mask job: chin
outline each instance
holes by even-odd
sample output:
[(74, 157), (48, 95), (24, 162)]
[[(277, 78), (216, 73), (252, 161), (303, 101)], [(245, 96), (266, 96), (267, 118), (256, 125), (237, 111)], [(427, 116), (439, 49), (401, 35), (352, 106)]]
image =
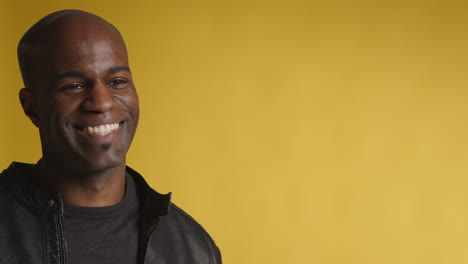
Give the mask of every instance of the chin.
[(116, 168), (120, 167), (125, 166), (125, 161), (115, 160), (105, 160), (101, 161), (95, 160), (93, 160), (88, 162), (85, 166), (81, 167), (81, 170), (84, 172), (93, 173), (97, 173)]
[(64, 162), (65, 166), (79, 174), (92, 174), (104, 172), (104, 171), (121, 167), (125, 167), (125, 158), (109, 157), (91, 157), (87, 156), (87, 158), (82, 157), (77, 159), (73, 160), (73, 162)]

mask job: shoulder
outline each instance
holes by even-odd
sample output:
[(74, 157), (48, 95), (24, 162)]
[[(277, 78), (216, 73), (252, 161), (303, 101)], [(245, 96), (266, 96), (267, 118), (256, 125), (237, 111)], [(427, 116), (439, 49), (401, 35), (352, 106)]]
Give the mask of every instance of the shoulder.
[(173, 228), (175, 227), (183, 229), (183, 231), (189, 233), (193, 236), (197, 236), (201, 240), (202, 240), (209, 245), (213, 245), (214, 242), (205, 229), (193, 218), (187, 213), (179, 207), (172, 202), (170, 208), (168, 215), (162, 217), (163, 221), (165, 220), (168, 222), (167, 225), (171, 225)]
[(12, 162), (7, 169), (3, 170), (0, 174), (0, 190), (1, 190), (5, 189), (6, 185), (15, 184), (22, 184), (20, 183), (27, 181), (24, 179), (28, 174), (32, 174), (31, 173), (33, 166), (32, 164), (29, 164), (17, 162)]
[(171, 193), (164, 195), (157, 192), (149, 186), (140, 174), (128, 167), (127, 171), (133, 178), (136, 184), (140, 199), (142, 216), (148, 219), (154, 219), (155, 224), (150, 236), (147, 255), (148, 263), (167, 263), (176, 264), (180, 263), (221, 264), (221, 259), (220, 252), (214, 241), (202, 226), (198, 222), (182, 209), (171, 202)]
[[(221, 263), (221, 257), (220, 252), (214, 241), (205, 229), (193, 218), (187, 213), (179, 207), (172, 203), (171, 203), (169, 212), (166, 216), (161, 216), (154, 232), (154, 241), (159, 241), (159, 243), (163, 243), (170, 249), (165, 252), (172, 251), (181, 260), (185, 260), (180, 263), (210, 263), (217, 264)], [(175, 263), (179, 263), (177, 260)]]

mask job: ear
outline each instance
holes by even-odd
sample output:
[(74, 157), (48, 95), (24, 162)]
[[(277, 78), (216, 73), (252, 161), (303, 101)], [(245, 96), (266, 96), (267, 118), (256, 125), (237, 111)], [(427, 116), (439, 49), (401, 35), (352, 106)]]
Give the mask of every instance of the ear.
[(39, 118), (38, 116), (36, 104), (34, 103), (32, 90), (29, 88), (22, 88), (19, 93), (19, 98), (23, 109), (25, 114), (29, 117), (33, 124), (37, 127), (39, 127)]

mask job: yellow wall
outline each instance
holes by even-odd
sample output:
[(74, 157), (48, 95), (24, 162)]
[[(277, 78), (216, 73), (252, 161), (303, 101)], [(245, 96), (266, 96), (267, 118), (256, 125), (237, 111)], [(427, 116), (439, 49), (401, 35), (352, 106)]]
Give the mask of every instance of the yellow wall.
[(17, 41), (27, 28), (45, 14), (62, 8), (79, 8), (100, 14), (118, 27), (126, 38), (135, 80), (140, 93), (142, 113), (140, 127), (129, 157), (129, 164), (144, 174), (152, 185), (161, 192), (173, 191), (175, 201), (205, 226), (221, 248), (225, 263), (241, 264), (274, 263), (352, 263), (361, 264), (468, 263), (468, 18), (466, 1), (393, 1), (337, 1), (262, 0), (222, 1), (215, 0), (151, 1), (92, 0), (72, 1), (1, 1), (0, 14), (0, 94), (0, 166), (5, 167), (13, 160), (35, 162), (40, 156), (40, 146), (36, 130), (21, 112), (17, 97), (21, 82), (15, 55)]

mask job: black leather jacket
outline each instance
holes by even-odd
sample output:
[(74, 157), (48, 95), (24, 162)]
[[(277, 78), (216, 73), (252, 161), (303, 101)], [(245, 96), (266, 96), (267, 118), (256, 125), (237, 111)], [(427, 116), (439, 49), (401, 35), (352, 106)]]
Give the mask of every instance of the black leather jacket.
[[(62, 201), (59, 194), (46, 191), (39, 186), (32, 176), (34, 172), (34, 165), (19, 163), (12, 163), (9, 168), (0, 174), (0, 264), (67, 264), (67, 253), (63, 226), (63, 210)], [(163, 264), (195, 263), (200, 264), (221, 264), (220, 252), (211, 238), (197, 222), (179, 208), (170, 202), (170, 195), (161, 195), (150, 188), (141, 175), (127, 167), (127, 172), (133, 177), (138, 190), (141, 207), (138, 264), (144, 264), (156, 263)]]

